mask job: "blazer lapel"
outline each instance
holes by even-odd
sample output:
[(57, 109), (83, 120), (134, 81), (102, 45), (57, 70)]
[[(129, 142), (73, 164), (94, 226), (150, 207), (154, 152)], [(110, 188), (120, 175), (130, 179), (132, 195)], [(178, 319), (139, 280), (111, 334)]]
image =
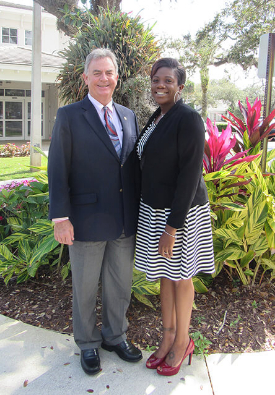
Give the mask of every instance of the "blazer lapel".
[[(161, 111), (159, 107), (158, 107), (156, 111), (151, 115), (147, 123), (141, 132), (135, 145), (135, 150), (139, 142), (143, 135), (151, 124), (155, 118), (159, 115)], [(148, 139), (143, 147), (143, 148), (141, 156), (142, 157), (144, 156), (146, 149), (148, 145)]]
[[(158, 131), (157, 136), (160, 137), (162, 133), (161, 133), (164, 129), (162, 128), (163, 122), (173, 115), (173, 114), (177, 109), (181, 104), (182, 106), (183, 101), (184, 100), (180, 99), (175, 104), (164, 116), (159, 122), (156, 127), (158, 128)], [(147, 123), (141, 132), (135, 146), (137, 146), (137, 145), (140, 140), (140, 139), (151, 124), (155, 118), (159, 115), (160, 115), (161, 110), (159, 106), (153, 114), (152, 114)], [(145, 153), (148, 143), (149, 139), (143, 147), (142, 158)], [(151, 137), (154, 138), (154, 136)]]
[(126, 113), (122, 107), (118, 107), (114, 102), (114, 106), (119, 117), (120, 121), (122, 125), (123, 135), (123, 140), (121, 156), (120, 161), (121, 159), (121, 163), (124, 163), (127, 156), (129, 144), (130, 144), (129, 127), (129, 120)]
[(86, 96), (83, 101), (82, 103), (82, 107), (84, 111), (83, 114), (93, 131), (100, 139), (109, 150), (117, 159), (119, 162), (119, 159), (115, 149), (111, 140), (106, 131), (104, 126), (101, 121), (95, 108), (88, 98), (88, 96)]

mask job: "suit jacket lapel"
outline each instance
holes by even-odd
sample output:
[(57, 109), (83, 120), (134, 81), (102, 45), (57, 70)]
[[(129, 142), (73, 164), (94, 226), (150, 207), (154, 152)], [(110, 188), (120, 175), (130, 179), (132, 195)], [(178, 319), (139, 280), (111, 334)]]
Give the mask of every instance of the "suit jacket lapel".
[(115, 104), (117, 103), (114, 103), (114, 106), (119, 117), (120, 121), (122, 125), (123, 135), (123, 140), (121, 156), (120, 161), (121, 159), (121, 163), (124, 163), (126, 156), (127, 158), (128, 147), (130, 142), (129, 133), (129, 120), (123, 107), (120, 107)]
[(96, 110), (93, 105), (90, 101), (88, 97), (87, 95), (82, 102), (82, 107), (84, 111), (83, 114), (92, 129), (105, 145), (108, 148), (112, 155), (114, 155), (117, 159), (119, 162), (119, 159), (112, 142), (106, 131), (104, 126), (101, 121)]
[[(172, 116), (175, 111), (177, 111), (177, 108), (183, 104), (183, 99), (179, 99), (175, 104), (165, 115), (159, 122), (156, 127), (158, 128), (158, 134), (157, 132), (158, 139), (161, 136), (164, 130), (162, 126), (164, 121), (168, 118)], [(147, 123), (141, 132), (135, 145), (135, 150), (140, 139), (157, 116), (160, 115), (161, 111), (160, 107), (158, 107), (153, 114), (152, 114)], [(143, 147), (142, 157), (145, 153), (146, 149), (148, 145), (149, 139), (148, 139), (146, 143)], [(155, 133), (152, 137), (152, 138), (157, 135), (156, 134)], [(149, 140), (152, 141), (152, 140), (153, 139)]]

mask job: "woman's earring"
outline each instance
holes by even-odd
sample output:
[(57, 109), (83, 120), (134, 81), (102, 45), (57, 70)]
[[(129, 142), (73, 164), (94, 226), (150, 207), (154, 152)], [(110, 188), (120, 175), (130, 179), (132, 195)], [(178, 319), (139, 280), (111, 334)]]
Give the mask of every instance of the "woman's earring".
[[(177, 91), (174, 96), (174, 103), (175, 103), (179, 100), (181, 96), (181, 92), (179, 91)], [(178, 95), (177, 101), (176, 99), (176, 95)]]

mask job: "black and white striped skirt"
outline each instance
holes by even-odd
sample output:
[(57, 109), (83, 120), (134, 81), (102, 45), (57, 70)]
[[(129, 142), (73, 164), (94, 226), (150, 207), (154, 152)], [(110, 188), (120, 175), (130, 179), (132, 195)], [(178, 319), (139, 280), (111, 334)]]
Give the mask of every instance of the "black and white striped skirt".
[(172, 210), (168, 209), (154, 209), (147, 205), (141, 200), (137, 236), (136, 249), (135, 268), (146, 273), (146, 279), (149, 281), (154, 281), (162, 277), (177, 281), (183, 279), (188, 279), (194, 276), (200, 272), (211, 273), (215, 272), (210, 210), (208, 201), (205, 205), (192, 207), (188, 213), (183, 228), (178, 229), (176, 233), (177, 238), (174, 245), (173, 252), (173, 257), (169, 259), (162, 256), (158, 253), (158, 243), (166, 224), (167, 218)]

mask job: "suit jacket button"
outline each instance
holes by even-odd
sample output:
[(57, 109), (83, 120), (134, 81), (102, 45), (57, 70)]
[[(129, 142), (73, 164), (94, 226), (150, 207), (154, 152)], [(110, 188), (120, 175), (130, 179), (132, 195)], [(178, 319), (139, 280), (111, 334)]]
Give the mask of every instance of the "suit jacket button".
[(124, 191), (122, 190), (124, 189), (120, 189), (120, 192)]

